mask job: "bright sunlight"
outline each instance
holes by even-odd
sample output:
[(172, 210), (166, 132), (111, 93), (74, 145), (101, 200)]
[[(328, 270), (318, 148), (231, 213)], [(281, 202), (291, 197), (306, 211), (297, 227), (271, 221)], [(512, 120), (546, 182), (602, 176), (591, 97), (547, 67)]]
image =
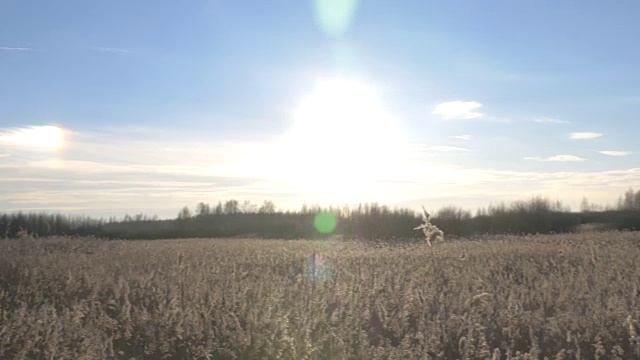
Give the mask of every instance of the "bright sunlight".
[(26, 148), (30, 150), (53, 151), (61, 149), (64, 145), (65, 133), (62, 128), (55, 126), (32, 126), (30, 127), (22, 128), (0, 133), (0, 145), (5, 145)]
[(387, 173), (394, 171), (394, 158), (404, 145), (403, 137), (396, 120), (385, 107), (384, 102), (376, 87), (360, 81), (341, 78), (319, 80), (312, 92), (301, 100), (292, 113), (293, 124), (281, 143), (279, 174), (286, 181), (337, 196), (342, 200), (348, 200), (345, 195), (359, 195), (372, 191), (372, 183)]

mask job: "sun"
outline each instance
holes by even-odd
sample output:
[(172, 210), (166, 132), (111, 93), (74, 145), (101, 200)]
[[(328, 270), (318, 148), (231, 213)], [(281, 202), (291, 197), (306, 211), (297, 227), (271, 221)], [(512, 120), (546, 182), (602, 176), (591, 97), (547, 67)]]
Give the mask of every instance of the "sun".
[(346, 201), (348, 196), (373, 190), (372, 185), (387, 172), (393, 171), (394, 159), (404, 143), (397, 120), (385, 107), (384, 101), (376, 87), (361, 81), (341, 78), (319, 80), (311, 93), (302, 98), (291, 114), (292, 122), (291, 127), (280, 143), (280, 163), (277, 170), (281, 177), (294, 184), (330, 195), (339, 196), (341, 200)]

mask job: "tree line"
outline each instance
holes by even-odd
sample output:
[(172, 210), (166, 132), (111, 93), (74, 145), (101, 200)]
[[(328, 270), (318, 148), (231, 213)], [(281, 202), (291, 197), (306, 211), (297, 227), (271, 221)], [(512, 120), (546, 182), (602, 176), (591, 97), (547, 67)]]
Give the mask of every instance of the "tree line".
[[(98, 219), (87, 217), (42, 213), (13, 213), (0, 215), (0, 238), (41, 237), (60, 235), (73, 236), (92, 236), (115, 239), (147, 239), (209, 237), (249, 237), (289, 239), (300, 238), (310, 239), (336, 235), (348, 238), (391, 240), (419, 238), (421, 234), (412, 229), (421, 222), (421, 214), (406, 208), (393, 208), (375, 203), (366, 203), (355, 206), (327, 207), (305, 205), (298, 211), (279, 211), (273, 202), (265, 201), (259, 206), (247, 201), (228, 200), (213, 206), (203, 202), (197, 204), (193, 210), (186, 206), (179, 211), (175, 219), (160, 219), (139, 214), (122, 218)], [(640, 230), (640, 189), (635, 193), (631, 188), (619, 200), (616, 208), (600, 209), (588, 204), (588, 200), (583, 200), (581, 212), (571, 212), (569, 208), (561, 203), (538, 197), (506, 204), (502, 203), (479, 209), (474, 216), (470, 211), (453, 206), (444, 207), (432, 214), (432, 223), (442, 229), (447, 236), (470, 236), (482, 234), (522, 234), (574, 232), (584, 224), (599, 224), (601, 228)], [(331, 214), (335, 219), (335, 229), (329, 234), (320, 233), (314, 225), (314, 218), (320, 213)]]

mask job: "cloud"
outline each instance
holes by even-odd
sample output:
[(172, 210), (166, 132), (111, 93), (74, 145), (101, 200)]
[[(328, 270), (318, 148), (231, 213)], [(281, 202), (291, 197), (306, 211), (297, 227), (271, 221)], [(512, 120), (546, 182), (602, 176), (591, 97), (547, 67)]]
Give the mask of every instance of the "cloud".
[(8, 157), (11, 155), (9, 154), (0, 154), (0, 158)]
[(560, 120), (552, 118), (546, 117), (542, 117), (540, 118), (536, 118), (532, 120), (537, 123), (548, 124), (566, 124), (571, 123), (568, 121)]
[(600, 151), (599, 153), (610, 156), (627, 156), (631, 154), (631, 152), (625, 151)]
[(603, 136), (604, 135), (600, 133), (588, 132), (580, 132), (576, 133), (570, 133), (569, 136), (570, 139), (580, 140), (593, 139)]
[(435, 153), (454, 152), (468, 152), (469, 149), (462, 147), (442, 145), (436, 145), (432, 146), (425, 144), (414, 143), (405, 148), (404, 152), (397, 154), (396, 165), (408, 160), (421, 162), (422, 161), (432, 161)]
[(432, 146), (427, 148), (429, 150), (441, 152), (464, 152), (468, 151), (468, 149), (460, 147), (450, 146)]
[[(321, 171), (302, 172), (298, 164), (289, 160), (290, 148), (279, 152), (277, 142), (213, 141), (207, 138), (207, 134), (183, 135), (191, 129), (165, 130), (155, 128), (153, 132), (122, 133), (106, 130), (98, 133), (74, 132), (65, 140), (64, 151), (55, 153), (26, 151), (23, 147), (0, 152), (12, 154), (0, 160), (0, 190), (0, 208), (5, 211), (30, 210), (64, 211), (95, 216), (121, 216), (127, 213), (144, 213), (173, 219), (185, 204), (192, 206), (201, 201), (212, 203), (232, 199), (260, 203), (264, 200), (272, 200), (280, 209), (299, 209), (302, 202), (317, 203), (323, 206), (375, 201), (392, 206), (411, 206), (419, 211), (421, 203), (435, 209), (452, 203), (467, 208), (485, 206), (491, 202), (525, 199), (534, 194), (565, 201), (577, 209), (584, 194), (588, 194), (591, 202), (615, 201), (620, 194), (640, 182), (640, 168), (602, 172), (571, 171), (545, 172), (465, 167), (445, 161), (438, 161), (442, 154), (437, 151), (455, 151), (451, 155), (467, 155), (462, 147), (415, 144), (394, 157), (393, 169), (383, 166), (368, 179), (355, 185), (344, 185), (345, 175), (326, 167), (328, 177), (316, 180)], [(548, 158), (531, 158), (540, 161), (576, 161), (577, 156), (559, 155)], [(282, 172), (286, 168), (293, 168), (291, 172)]]
[(0, 50), (3, 51), (28, 51), (32, 50), (31, 48), (21, 47), (12, 47), (0, 46)]
[(450, 136), (450, 138), (452, 138), (462, 140), (471, 140), (472, 138), (472, 136), (470, 135), (458, 135), (456, 136)]
[(476, 119), (484, 116), (484, 114), (478, 111), (482, 107), (481, 103), (473, 101), (450, 101), (452, 102), (447, 102), (436, 105), (432, 113), (448, 120), (459, 119)]
[(50, 151), (60, 149), (64, 144), (64, 137), (65, 133), (63, 129), (55, 126), (28, 126), (28, 127), (5, 129), (0, 129), (0, 147), (6, 147), (19, 148), (27, 150), (44, 151)]
[(133, 53), (133, 51), (126, 49), (121, 48), (103, 47), (95, 47), (94, 50), (104, 52), (126, 53)]
[(546, 158), (536, 157), (526, 157), (525, 160), (545, 161), (548, 162), (579, 162), (586, 161), (586, 159), (577, 156), (571, 155), (558, 155)]

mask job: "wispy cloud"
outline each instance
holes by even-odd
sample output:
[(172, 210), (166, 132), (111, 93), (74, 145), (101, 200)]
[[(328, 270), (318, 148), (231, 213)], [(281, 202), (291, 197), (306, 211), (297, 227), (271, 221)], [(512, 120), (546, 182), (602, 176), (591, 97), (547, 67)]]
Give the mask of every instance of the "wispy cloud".
[(577, 156), (571, 155), (558, 155), (546, 158), (540, 157), (526, 157), (525, 160), (545, 161), (548, 162), (579, 162), (586, 161), (586, 159)]
[(599, 138), (600, 137), (604, 135), (600, 133), (590, 132), (578, 132), (576, 133), (570, 133), (569, 136), (570, 139), (579, 140), (583, 140)]
[(570, 123), (569, 121), (559, 120), (554, 118), (546, 117), (539, 117), (541, 118), (536, 118), (532, 120), (537, 123), (548, 124), (566, 124)]
[[(175, 131), (160, 134), (130, 137), (117, 132), (108, 131), (96, 133), (75, 132), (65, 141), (64, 150), (57, 153), (28, 151), (22, 147), (0, 152), (12, 154), (0, 160), (0, 190), (0, 208), (14, 210), (20, 209), (74, 211), (95, 215), (122, 215), (129, 213), (157, 214), (163, 217), (174, 217), (179, 209), (186, 204), (193, 205), (201, 201), (214, 202), (232, 199), (253, 201), (273, 200), (280, 209), (297, 209), (302, 201), (317, 202), (322, 205), (366, 202), (373, 200), (394, 206), (412, 205), (418, 211), (422, 202), (436, 208), (453, 203), (467, 207), (484, 206), (493, 201), (512, 201), (538, 194), (567, 201), (577, 207), (585, 193), (595, 202), (614, 201), (619, 194), (640, 182), (640, 168), (605, 172), (567, 171), (554, 172), (518, 171), (465, 167), (438, 160), (443, 154), (467, 156), (467, 148), (443, 145), (415, 144), (393, 159), (394, 170), (390, 171), (386, 165), (364, 182), (345, 185), (344, 177), (316, 179), (318, 172), (308, 171), (302, 173), (297, 162), (291, 162), (287, 157), (293, 150), (280, 151), (277, 142), (210, 142), (204, 134), (200, 137), (175, 136)], [(575, 155), (558, 155), (547, 158), (529, 158), (538, 161), (554, 161), (558, 164), (570, 164), (562, 161), (585, 161)], [(286, 173), (282, 169), (294, 169)]]
[(448, 120), (461, 119), (474, 119), (483, 117), (485, 115), (479, 111), (482, 106), (481, 103), (474, 101), (452, 101), (450, 102), (446, 102), (436, 105), (432, 113)]
[(463, 140), (467, 141), (472, 139), (472, 136), (470, 135), (458, 135), (456, 136), (451, 136), (450, 138), (456, 139)]
[(468, 151), (468, 149), (460, 147), (450, 146), (432, 146), (427, 148), (428, 150), (442, 152), (464, 152)]
[(610, 156), (627, 156), (632, 154), (631, 152), (625, 151), (600, 151), (599, 153)]
[(133, 53), (133, 51), (126, 49), (122, 48), (104, 47), (95, 47), (94, 50), (104, 52), (124, 53)]
[(407, 149), (405, 153), (396, 155), (398, 156), (397, 163), (401, 163), (403, 160), (410, 159), (413, 161), (424, 161), (427, 159), (433, 159), (435, 153), (467, 152), (470, 150), (463, 147), (443, 145), (431, 145), (414, 143), (410, 145)]
[(11, 155), (9, 154), (0, 154), (0, 158), (8, 157)]
[(32, 50), (32, 48), (22, 47), (16, 47), (0, 46), (0, 50), (3, 51), (28, 51)]

